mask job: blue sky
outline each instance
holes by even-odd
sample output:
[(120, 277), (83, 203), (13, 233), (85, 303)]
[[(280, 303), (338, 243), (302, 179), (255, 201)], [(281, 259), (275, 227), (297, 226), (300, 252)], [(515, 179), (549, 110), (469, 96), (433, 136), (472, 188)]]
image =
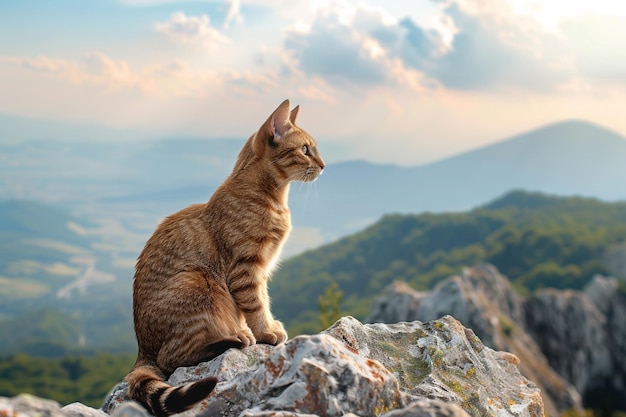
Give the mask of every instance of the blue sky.
[(177, 1), (173, 0), (12, 0), (0, 2), (0, 118), (33, 118), (32, 124), (51, 122), (112, 131), (146, 132), (146, 136), (248, 137), (285, 97), (302, 106), (298, 123), (321, 142), (336, 142), (350, 147), (350, 157), (405, 164), (423, 163), (489, 143), (544, 124), (571, 118), (590, 120), (626, 134), (626, 6), (621, 0), (488, 0), (290, 0)]

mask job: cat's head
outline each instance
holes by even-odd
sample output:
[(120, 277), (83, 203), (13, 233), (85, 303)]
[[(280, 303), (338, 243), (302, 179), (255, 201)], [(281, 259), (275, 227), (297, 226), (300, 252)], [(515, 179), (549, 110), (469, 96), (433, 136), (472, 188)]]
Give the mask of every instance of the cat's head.
[(290, 101), (285, 99), (269, 117), (259, 130), (251, 139), (251, 144), (254, 154), (265, 162), (274, 171), (285, 180), (310, 182), (316, 180), (323, 171), (325, 164), (318, 151), (316, 141), (306, 132), (295, 125), (299, 109), (299, 105), (290, 111)]

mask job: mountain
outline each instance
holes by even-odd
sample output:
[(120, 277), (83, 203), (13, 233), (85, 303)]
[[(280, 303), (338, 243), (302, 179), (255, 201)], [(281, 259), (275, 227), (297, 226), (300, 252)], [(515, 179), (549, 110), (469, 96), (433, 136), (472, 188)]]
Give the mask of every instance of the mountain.
[[(412, 213), (468, 210), (513, 189), (523, 189), (561, 195), (589, 196), (611, 201), (626, 199), (626, 138), (595, 124), (582, 121), (565, 121), (550, 125), (468, 152), (430, 164), (411, 167), (375, 164), (363, 161), (333, 162), (346, 151), (332, 143), (319, 142), (322, 153), (330, 163), (318, 182), (311, 184), (293, 184), (290, 196), (290, 205), (295, 229), (314, 229), (325, 243), (359, 230), (388, 213)], [(80, 209), (98, 218), (111, 217), (142, 233), (145, 238), (161, 218), (192, 203), (204, 202), (229, 173), (244, 139), (161, 138), (157, 140), (125, 141), (84, 140), (64, 141), (58, 138), (44, 141), (38, 140), (0, 142), (0, 198), (19, 198), (60, 203)], [(308, 243), (308, 248), (318, 243), (318, 239)]]
[[(370, 301), (394, 280), (403, 279), (418, 289), (427, 289), (464, 267), (486, 261), (494, 264), (510, 278), (518, 289), (529, 292), (545, 287), (582, 288), (593, 274), (613, 271), (614, 275), (626, 277), (623, 267), (626, 256), (626, 203), (610, 203), (588, 198), (568, 198), (519, 191), (510, 193), (468, 212), (432, 214), (388, 215), (362, 231), (285, 261), (270, 283), (274, 314), (288, 325), (291, 336), (320, 330), (318, 298), (330, 290), (331, 297), (343, 291), (342, 312), (360, 317), (366, 316)], [(131, 298), (132, 267), (137, 252), (127, 248), (128, 234), (113, 235), (111, 231), (105, 246), (101, 230), (86, 230), (87, 244), (57, 245), (71, 252), (56, 253), (50, 245), (42, 247), (42, 254), (24, 252), (9, 259), (9, 266), (0, 272), (0, 329), (23, 329), (20, 339), (32, 353), (50, 348), (38, 335), (43, 331), (37, 326), (30, 326), (32, 309), (51, 308), (46, 314), (73, 318), (56, 322), (74, 323), (61, 344), (55, 339), (55, 351), (77, 351), (81, 349), (127, 352), (135, 350)], [(24, 211), (54, 213), (53, 207), (11, 202), (10, 207), (25, 207)], [(19, 343), (7, 338), (5, 351), (0, 345), (0, 355), (20, 350)], [(81, 218), (58, 213), (50, 218), (65, 222), (71, 218), (81, 223)], [(51, 229), (58, 240), (66, 233), (42, 224), (41, 230)], [(89, 265), (76, 263), (82, 259), (93, 259)], [(5, 246), (21, 242), (14, 236)], [(120, 264), (124, 251), (128, 251), (128, 260)], [(58, 298), (67, 291), (71, 297)], [(83, 277), (90, 277), (93, 281), (83, 282)], [(103, 276), (109, 280), (96, 279)]]
[[(573, 195), (588, 196), (613, 201), (626, 199), (626, 138), (599, 126), (584, 121), (567, 121), (547, 126), (503, 141), (431, 164), (407, 168), (390, 165), (376, 165), (365, 162), (347, 162), (329, 166), (316, 185), (316, 198), (304, 201), (301, 194), (292, 196), (292, 211), (302, 226), (321, 228), (328, 240), (344, 235), (371, 223), (387, 213), (408, 213), (454, 211), (467, 210), (515, 188), (560, 195)], [(305, 211), (305, 216), (296, 216)]]
[[(481, 186), (474, 188), (489, 189), (497, 195), (509, 190), (520, 188), (564, 195), (577, 195), (592, 196), (609, 200), (626, 199), (626, 189), (615, 186), (626, 179), (626, 167), (623, 162), (626, 157), (626, 138), (616, 133), (591, 123), (580, 121), (568, 121), (547, 126), (474, 151), (463, 154), (422, 168), (422, 175), (433, 178), (439, 178), (447, 174), (448, 178), (456, 179), (467, 185), (473, 184)], [(477, 195), (477, 204), (487, 199)]]
[(239, 141), (224, 139), (206, 140), (179, 138), (148, 141), (91, 141), (36, 140), (17, 143), (0, 143), (0, 180), (0, 198), (24, 198), (47, 201), (62, 201), (66, 203), (79, 204), (89, 201), (100, 201), (112, 198), (133, 198), (138, 195), (190, 185), (202, 185), (209, 189), (216, 186), (230, 170), (241, 145)]
[[(393, 225), (395, 216), (387, 216), (380, 225), (349, 237), (390, 213), (458, 212), (470, 210), (513, 189), (537, 190), (549, 193), (590, 196), (610, 201), (626, 198), (626, 140), (613, 132), (587, 122), (569, 121), (544, 127), (504, 141), (431, 164), (413, 167), (374, 164), (363, 161), (331, 163), (317, 182), (291, 186), (290, 204), (294, 229), (285, 249), (285, 257), (347, 236), (350, 241), (365, 233), (382, 233), (376, 242), (365, 243), (360, 254), (339, 246), (335, 252), (322, 248), (316, 265), (296, 262), (303, 269), (289, 269), (293, 282), (278, 278), (271, 284), (286, 304), (277, 303), (281, 315), (309, 323), (317, 321), (316, 297), (333, 281), (350, 282), (360, 273), (365, 283), (341, 290), (356, 291), (345, 296), (345, 306), (356, 306), (360, 297), (370, 295), (396, 274), (405, 275), (426, 287), (462, 266), (484, 260), (511, 262), (512, 269), (504, 270), (518, 285), (532, 289), (542, 286), (540, 277), (567, 286), (580, 286), (585, 274), (608, 267), (608, 263), (593, 264), (608, 241), (586, 225), (568, 224), (562, 236), (580, 232), (582, 237), (597, 236), (596, 247), (585, 244), (549, 264), (540, 252), (527, 255), (528, 260), (543, 259), (540, 266), (517, 262), (516, 251), (535, 249), (531, 241), (520, 243), (518, 234), (508, 235), (505, 226), (510, 214), (490, 214), (477, 220), (466, 220), (467, 212), (440, 218), (430, 214), (418, 221), (404, 219)], [(54, 136), (58, 131), (26, 141), (7, 138), (0, 141), (0, 201), (20, 199), (5, 205), (0, 213), (0, 319), (17, 319), (33, 307), (53, 306), (70, 315), (92, 311), (88, 323), (125, 324), (114, 331), (118, 332), (131, 328), (127, 321), (134, 261), (161, 218), (193, 203), (206, 201), (218, 184), (228, 175), (244, 140), (180, 138), (134, 141), (106, 141), (87, 129), (77, 130), (87, 137), (64, 140)], [(412, 231), (422, 223), (430, 228), (426, 245), (402, 248), (394, 242), (402, 228)], [(506, 205), (482, 208), (494, 213), (509, 206), (553, 204), (548, 197), (515, 194), (491, 204)], [(335, 146), (320, 143), (324, 156), (330, 161), (335, 158)], [(122, 306), (115, 316), (100, 319), (111, 303)], [(306, 296), (302, 317), (290, 302)], [(620, 265), (620, 249), (612, 248), (611, 265)], [(569, 241), (551, 236), (549, 240), (557, 248)], [(502, 238), (507, 252), (492, 252)], [(415, 244), (422, 232), (413, 232), (418, 235), (401, 237)], [(532, 230), (529, 236), (540, 241), (540, 230)], [(329, 260), (348, 267), (328, 268)], [(563, 214), (557, 210), (548, 210), (555, 218)], [(598, 210), (605, 212), (606, 207), (595, 200)], [(491, 243), (482, 241), (496, 231)], [(584, 259), (582, 264), (571, 263), (570, 259)], [(578, 251), (592, 254), (586, 257), (576, 255)], [(311, 288), (312, 276), (320, 282)], [(443, 244), (433, 238), (439, 232)], [(34, 201), (47, 203), (39, 208)], [(87, 345), (97, 341), (87, 337)], [(401, 254), (393, 250), (412, 250)], [(69, 294), (70, 300), (58, 298)]]
[[(337, 285), (335, 292), (343, 292), (342, 312), (361, 318), (367, 313), (364, 300), (370, 300), (394, 280), (405, 280), (418, 290), (428, 289), (465, 266), (485, 262), (492, 263), (509, 278), (518, 289), (528, 292), (547, 287), (581, 289), (595, 273), (609, 273), (606, 254), (617, 248), (621, 248), (626, 240), (626, 202), (609, 203), (587, 198), (561, 197), (515, 191), (474, 210), (456, 213), (388, 215), (362, 231), (286, 260), (270, 282), (274, 313), (287, 323), (291, 334), (318, 331), (319, 299), (333, 285)], [(612, 272), (626, 277), (626, 270)]]

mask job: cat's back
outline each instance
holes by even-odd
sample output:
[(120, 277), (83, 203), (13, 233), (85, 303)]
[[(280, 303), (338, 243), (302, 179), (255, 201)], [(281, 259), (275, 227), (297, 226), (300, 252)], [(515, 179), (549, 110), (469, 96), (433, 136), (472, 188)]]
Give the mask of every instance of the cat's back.
[[(197, 227), (202, 224), (202, 217), (206, 204), (193, 204), (185, 208), (164, 218), (162, 222), (158, 225), (153, 234), (148, 241), (146, 247), (154, 245), (167, 247), (181, 241), (188, 241), (201, 232)], [(171, 246), (170, 249), (174, 248)]]
[(165, 276), (174, 271), (197, 263), (204, 253), (199, 253), (200, 248), (204, 252), (211, 247), (211, 243), (204, 226), (202, 218), (206, 204), (193, 204), (163, 219), (147, 242), (138, 259), (136, 266), (135, 278), (154, 277), (161, 275)]

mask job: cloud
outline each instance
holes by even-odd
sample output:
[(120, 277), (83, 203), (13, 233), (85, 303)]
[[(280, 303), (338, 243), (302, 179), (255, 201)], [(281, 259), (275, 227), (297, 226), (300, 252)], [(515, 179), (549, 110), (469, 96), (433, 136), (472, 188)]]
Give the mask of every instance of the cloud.
[(97, 85), (118, 90), (136, 88), (146, 92), (154, 92), (154, 75), (160, 72), (155, 68), (147, 68), (141, 71), (133, 71), (125, 60), (116, 60), (99, 51), (86, 53), (81, 61), (74, 61), (52, 58), (42, 55), (36, 58), (24, 57), (0, 57), (0, 62), (4, 62), (16, 67), (21, 68), (34, 75), (53, 77), (59, 80), (77, 85)]
[(158, 23), (154, 26), (156, 31), (165, 35), (173, 42), (205, 48), (209, 49), (213, 49), (218, 46), (230, 42), (229, 38), (224, 35), (218, 30), (214, 28), (210, 25), (210, 20), (208, 15), (192, 16), (188, 16), (183, 12), (178, 12), (171, 15), (170, 19), (166, 22)]
[(384, 64), (379, 60), (372, 56), (356, 32), (345, 26), (331, 24), (327, 26), (323, 26), (318, 23), (312, 29), (311, 33), (305, 34), (292, 33), (285, 41), (285, 46), (293, 52), (293, 56), (298, 60), (300, 68), (307, 74), (311, 76), (320, 76), (332, 83), (341, 85), (346, 83), (367, 84), (377, 84), (384, 83), (387, 79)]
[(563, 22), (559, 28), (566, 38), (568, 45), (572, 52), (577, 67), (583, 77), (600, 83), (619, 84), (626, 85), (626, 55), (618, 51), (623, 50), (626, 37), (626, 23), (623, 17), (588, 15)]
[(79, 61), (56, 59), (45, 56), (35, 58), (25, 57), (0, 57), (0, 63), (21, 70), (22, 74), (29, 75), (37, 80), (53, 78), (66, 85), (81, 87), (101, 87), (110, 92), (123, 93), (131, 92), (136, 96), (143, 96), (167, 98), (183, 97), (201, 99), (219, 91), (230, 94), (234, 97), (241, 96), (249, 97), (270, 94), (280, 89), (281, 83), (292, 86), (295, 79), (282, 80), (279, 73), (271, 70), (259, 71), (228, 69), (218, 69), (194, 68), (189, 62), (180, 59), (161, 64), (154, 64), (136, 68), (131, 67), (127, 61), (114, 59), (99, 51), (86, 53)]
[(243, 17), (241, 13), (241, 0), (229, 0), (229, 5), (224, 25), (225, 28), (228, 28), (232, 22), (239, 24), (243, 23)]
[(5, 59), (8, 61), (19, 64), (24, 68), (28, 70), (45, 73), (54, 74), (60, 74), (68, 71), (69, 67), (68, 63), (66, 61), (58, 59), (52, 59), (45, 56), (40, 56), (37, 58), (19, 58)]
[(395, 20), (381, 9), (372, 7), (364, 3), (354, 4), (346, 2), (333, 2), (316, 10), (310, 22), (299, 22), (284, 31), (284, 47), (296, 63), (297, 68), (308, 76), (321, 78), (335, 87), (353, 89), (358, 85), (375, 86), (406, 84), (410, 78), (412, 87), (420, 88), (420, 77), (388, 53), (383, 44), (397, 38), (394, 28)]
[(92, 79), (101, 81), (113, 85), (131, 85), (136, 83), (138, 77), (131, 70), (127, 62), (122, 60), (117, 61), (98, 51), (86, 54), (84, 58), (83, 75)]
[(563, 41), (559, 36), (543, 29), (538, 21), (515, 13), (505, 0), (482, 1), (474, 0), (451, 0), (443, 3), (439, 20), (428, 27), (421, 26), (409, 17), (395, 19), (382, 9), (369, 6), (365, 3), (329, 2), (318, 8), (310, 21), (285, 31), (285, 48), (292, 53), (302, 71), (311, 76), (318, 76), (337, 86), (348, 84), (366, 85), (405, 84), (407, 79), (413, 80), (412, 84), (418, 88), (442, 86), (454, 90), (493, 90), (498, 89), (553, 90), (570, 81), (576, 73), (570, 56), (566, 54)]
[(558, 37), (542, 29), (538, 22), (515, 15), (501, 0), (488, 3), (462, 1), (448, 5), (445, 12), (455, 24), (456, 32), (448, 52), (429, 60), (426, 66), (421, 67), (427, 74), (436, 78), (449, 88), (465, 90), (477, 90), (510, 87), (529, 90), (555, 89), (566, 80), (574, 77), (574, 71)]

